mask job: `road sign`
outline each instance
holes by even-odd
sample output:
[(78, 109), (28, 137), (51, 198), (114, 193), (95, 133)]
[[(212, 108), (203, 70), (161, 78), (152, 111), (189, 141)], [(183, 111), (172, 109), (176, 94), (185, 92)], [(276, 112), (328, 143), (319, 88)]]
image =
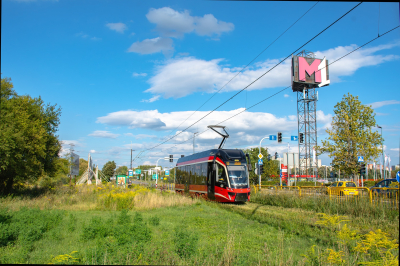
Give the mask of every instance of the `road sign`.
[(264, 156), (260, 153), (258, 156), (259, 159), (262, 159), (263, 157)]
[(277, 136), (275, 135), (269, 135), (269, 140), (277, 140)]
[(396, 175), (396, 178), (397, 182), (400, 182), (400, 171), (398, 171)]
[(263, 160), (261, 159), (259, 159), (258, 162), (259, 165), (263, 165)]
[(364, 162), (364, 160), (363, 156), (358, 156), (358, 162)]
[(141, 174), (141, 169), (136, 169), (135, 172), (137, 174)]
[(153, 174), (152, 177), (152, 179), (157, 179), (157, 174)]
[(291, 141), (298, 141), (298, 136), (291, 136)]
[(169, 176), (170, 173), (169, 170), (165, 170), (165, 176)]

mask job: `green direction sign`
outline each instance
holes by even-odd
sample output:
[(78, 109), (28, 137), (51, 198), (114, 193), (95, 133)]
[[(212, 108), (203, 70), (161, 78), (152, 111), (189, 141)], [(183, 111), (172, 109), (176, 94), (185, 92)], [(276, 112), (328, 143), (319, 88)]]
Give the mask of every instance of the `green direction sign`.
[(157, 174), (153, 174), (152, 177), (152, 179), (157, 179)]
[(141, 169), (136, 169), (135, 172), (137, 174), (141, 174)]

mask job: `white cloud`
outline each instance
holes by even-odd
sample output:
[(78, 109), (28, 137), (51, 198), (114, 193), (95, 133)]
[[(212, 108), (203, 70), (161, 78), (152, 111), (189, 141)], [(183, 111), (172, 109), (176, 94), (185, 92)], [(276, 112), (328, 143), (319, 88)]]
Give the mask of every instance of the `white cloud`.
[(158, 137), (155, 135), (142, 134), (138, 134), (133, 136), (137, 139), (153, 138), (153, 139)]
[(290, 95), (286, 94), (284, 94), (285, 99), (286, 98), (290, 97)]
[(399, 151), (399, 148), (391, 148), (393, 149), (389, 149), (392, 151)]
[(61, 149), (58, 155), (59, 157), (63, 157), (64, 156), (68, 153), (70, 152), (70, 148), (78, 147), (82, 147), (85, 146), (78, 141), (76, 140), (62, 140), (61, 143)]
[(366, 104), (368, 105), (372, 105), (370, 106), (374, 109), (387, 105), (398, 104), (400, 104), (400, 101), (394, 100), (390, 100), (386, 101), (374, 102), (370, 104)]
[(90, 150), (90, 153), (96, 153), (96, 150)]
[(148, 111), (142, 111), (140, 112), (127, 110), (129, 111), (120, 111), (108, 114), (108, 115), (103, 117), (99, 117), (96, 122), (99, 123), (111, 125), (126, 126), (130, 128), (147, 128), (154, 129), (158, 130), (165, 127), (165, 123), (160, 120), (158, 110)]
[(129, 28), (125, 25), (127, 24), (121, 23), (107, 23), (106, 26), (110, 29), (115, 31), (119, 33), (125, 33), (123, 32)]
[[(201, 92), (212, 93), (219, 89), (235, 76), (241, 68), (239, 67), (227, 67), (222, 65), (224, 58), (214, 59), (209, 61), (190, 57), (181, 57), (167, 60), (162, 64), (157, 66), (155, 75), (148, 80), (151, 86), (145, 91), (156, 95), (160, 95), (166, 98), (180, 98), (196, 92)], [(330, 77), (331, 81), (336, 82), (340, 81), (340, 77), (352, 75), (357, 70), (363, 67), (378, 65), (388, 61), (400, 59), (398, 55), (387, 55), (385, 56), (373, 54), (379, 51), (397, 46), (399, 44), (392, 44), (390, 45), (383, 45), (366, 49), (361, 49), (335, 63), (330, 66)], [(222, 92), (241, 90), (277, 64), (281, 59), (268, 59), (264, 61), (256, 63), (242, 72), (228, 84), (224, 88)], [(291, 64), (289, 59), (282, 63), (249, 87), (247, 90), (252, 90), (290, 86), (290, 75)], [(330, 63), (352, 50), (357, 46), (351, 45), (349, 46), (342, 46), (316, 53), (318, 57), (326, 56)]]
[[(376, 46), (377, 47), (366, 48), (362, 48), (358, 50), (329, 66), (330, 70), (330, 76), (331, 82), (340, 82), (340, 76), (350, 76), (354, 74), (357, 70), (363, 67), (371, 66), (375, 66), (383, 63), (388, 61), (397, 60), (400, 58), (398, 55), (375, 55), (376, 52), (392, 48), (400, 45), (400, 41), (396, 43)], [(347, 46), (340, 46), (324, 51), (319, 51), (315, 53), (317, 58), (321, 58), (325, 57), (329, 60), (328, 63), (331, 63), (337, 59), (357, 48), (358, 46), (354, 44)]]
[[(297, 121), (291, 118), (279, 117), (269, 113), (255, 112), (245, 112), (226, 122), (222, 125), (227, 126), (227, 130), (230, 135), (228, 142), (230, 146), (239, 146), (258, 143), (261, 138), (269, 134), (275, 134), (278, 130), (284, 132), (290, 132), (297, 129)], [(193, 113), (192, 111), (161, 113), (157, 110), (147, 111), (134, 111), (129, 110), (111, 113), (103, 117), (97, 118), (97, 123), (101, 123), (109, 125), (124, 126), (131, 128), (149, 129), (159, 131), (171, 131), (180, 125), (183, 117), (187, 117)], [(226, 119), (244, 110), (243, 108), (230, 111), (217, 111), (211, 114), (205, 119), (201, 120), (196, 126), (196, 131), (201, 132), (205, 131), (210, 124), (217, 124)], [(212, 148), (219, 143), (220, 136), (210, 130), (200, 135), (196, 136), (196, 143), (203, 147), (208, 147)], [(204, 111), (198, 111), (187, 120), (185, 124), (181, 125), (180, 130), (200, 119), (208, 112)], [(175, 143), (186, 140), (193, 137), (193, 132), (184, 132), (173, 139), (170, 143)], [(144, 145), (148, 148), (156, 144), (152, 143), (145, 143)], [(187, 149), (192, 148), (192, 143), (189, 141)], [(326, 118), (327, 116), (320, 112), (320, 116)], [(171, 132), (172, 135), (180, 131)], [(182, 145), (179, 145), (179, 149), (182, 149)], [(169, 147), (164, 145), (162, 147)]]
[(131, 75), (134, 77), (143, 77), (147, 76), (147, 73), (137, 73), (135, 72)]
[(104, 138), (116, 138), (120, 135), (119, 134), (115, 134), (108, 131), (104, 131), (98, 130), (88, 135), (89, 136)]
[[(322, 129), (326, 129), (331, 128), (332, 116), (333, 115), (329, 114), (325, 115), (322, 110), (317, 110), (316, 115), (317, 113), (317, 123)], [(322, 123), (322, 127), (321, 125)]]
[(203, 18), (197, 17), (195, 19), (195, 31), (198, 35), (203, 36), (210, 36), (215, 35), (220, 36), (222, 32), (227, 32), (231, 31), (235, 28), (234, 27), (233, 23), (229, 23), (221, 21), (219, 21), (211, 14), (207, 14), (202, 17)]
[(150, 22), (156, 24), (156, 29), (162, 36), (173, 37), (182, 37), (185, 33), (195, 32), (201, 36), (210, 36), (214, 35), (219, 36), (224, 32), (232, 31), (234, 28), (233, 24), (217, 20), (212, 14), (207, 14), (202, 17), (192, 16), (190, 15), (188, 10), (184, 10), (183, 12), (176, 11), (168, 7), (165, 7), (157, 9), (151, 8), (146, 16)]
[(159, 95), (157, 95), (147, 100), (143, 99), (143, 100), (140, 101), (142, 102), (149, 102), (150, 103), (158, 100), (161, 96)]
[(134, 43), (128, 48), (128, 52), (133, 52), (143, 54), (150, 54), (160, 52), (164, 53), (165, 55), (170, 54), (174, 50), (173, 46), (173, 42), (170, 38), (156, 37), (158, 38), (150, 39), (146, 39), (141, 42), (138, 42), (140, 41)]

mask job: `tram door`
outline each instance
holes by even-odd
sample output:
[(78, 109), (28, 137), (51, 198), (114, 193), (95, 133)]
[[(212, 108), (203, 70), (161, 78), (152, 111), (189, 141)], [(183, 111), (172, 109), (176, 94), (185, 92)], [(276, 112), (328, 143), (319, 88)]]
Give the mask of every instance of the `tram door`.
[(216, 174), (214, 170), (213, 171), (212, 163), (208, 163), (207, 180), (207, 195), (209, 199), (215, 200), (215, 176)]

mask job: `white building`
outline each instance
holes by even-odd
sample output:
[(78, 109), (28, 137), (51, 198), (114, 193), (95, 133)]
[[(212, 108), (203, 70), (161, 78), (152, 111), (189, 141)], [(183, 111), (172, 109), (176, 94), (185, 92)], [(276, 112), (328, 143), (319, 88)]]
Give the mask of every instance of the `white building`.
[[(283, 158), (278, 158), (277, 160), (282, 164), (287, 165), (288, 161), (289, 163), (289, 167), (291, 168), (295, 168), (293, 167), (299, 168), (299, 154), (297, 153), (289, 153), (289, 155), (286, 151), (286, 153), (283, 153)], [(321, 167), (321, 159), (317, 159), (318, 167)], [(312, 165), (312, 159), (309, 159), (307, 163), (308, 166)]]

